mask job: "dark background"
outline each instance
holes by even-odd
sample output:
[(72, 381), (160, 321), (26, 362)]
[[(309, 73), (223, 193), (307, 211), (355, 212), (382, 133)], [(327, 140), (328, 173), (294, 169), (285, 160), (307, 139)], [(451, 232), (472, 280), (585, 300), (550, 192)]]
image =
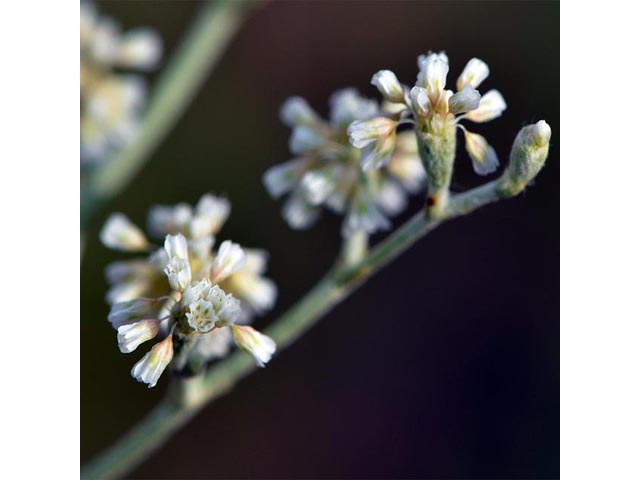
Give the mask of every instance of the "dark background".
[[(477, 55), (489, 64), (492, 73), (481, 89), (499, 88), (509, 105), (502, 118), (472, 129), (490, 139), (504, 165), (513, 139), (522, 125), (545, 118), (554, 130), (547, 165), (526, 193), (441, 226), (367, 283), (292, 347), (280, 353), (268, 367), (239, 383), (232, 393), (210, 405), (131, 476), (138, 478), (558, 478), (559, 467), (559, 2), (299, 2), (271, 1), (246, 22), (192, 106), (133, 183), (108, 209), (123, 212), (142, 225), (152, 204), (194, 203), (206, 190), (229, 196), (234, 210), (220, 237), (270, 251), (269, 273), (281, 290), (275, 311), (256, 322), (260, 328), (281, 313), (310, 288), (330, 266), (339, 248), (339, 218), (326, 212), (317, 226), (306, 233), (288, 229), (280, 215), (281, 202), (272, 201), (260, 184), (265, 168), (291, 158), (286, 146), (289, 130), (278, 121), (278, 108), (287, 95), (302, 95), (324, 115), (329, 95), (338, 88), (355, 86), (371, 97), (378, 95), (368, 80), (380, 68), (391, 68), (404, 83), (413, 84), (417, 75), (416, 56), (431, 50), (446, 50), (451, 64), (448, 85), (452, 85), (469, 58)], [(84, 462), (110, 444), (164, 396), (167, 379), (150, 391), (128, 375), (139, 355), (119, 354), (115, 334), (106, 320), (104, 265), (123, 256), (108, 251), (98, 243), (98, 225), (91, 231), (81, 271), (81, 457)], [(198, 2), (99, 2), (100, 10), (118, 18), (125, 27), (147, 25), (158, 29), (166, 44), (165, 60), (171, 54), (199, 8)], [(485, 181), (474, 174), (460, 142), (453, 189), (464, 190)], [(396, 225), (420, 208), (422, 200), (416, 197)]]

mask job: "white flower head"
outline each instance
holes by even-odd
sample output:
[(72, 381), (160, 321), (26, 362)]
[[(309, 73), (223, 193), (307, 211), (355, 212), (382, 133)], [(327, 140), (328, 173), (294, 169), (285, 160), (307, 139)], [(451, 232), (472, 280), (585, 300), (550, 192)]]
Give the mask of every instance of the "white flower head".
[(234, 340), (237, 346), (253, 356), (258, 366), (263, 367), (269, 362), (276, 350), (276, 344), (271, 338), (257, 331), (249, 326), (243, 326), (233, 325), (232, 327)]
[(191, 271), (188, 256), (188, 244), (186, 238), (181, 234), (175, 235), (167, 235), (165, 242), (165, 248), (169, 261), (164, 269), (170, 285), (172, 289), (183, 292), (188, 287), (191, 282)]
[(486, 175), (495, 171), (499, 164), (498, 158), (496, 152), (488, 143), (484, 137), (478, 134), (472, 133), (465, 130), (464, 132), (466, 149), (472, 159), (474, 171), (480, 175)]
[(211, 269), (211, 280), (216, 283), (217, 283), (223, 280), (240, 269), (246, 260), (245, 254), (242, 248), (237, 244), (227, 240), (222, 243), (219, 248)]
[(283, 123), (289, 126), (293, 127), (297, 125), (307, 125), (314, 124), (318, 121), (318, 117), (315, 112), (303, 98), (295, 96), (297, 97), (290, 97), (285, 101), (280, 110), (280, 117)]
[(153, 346), (151, 350), (138, 362), (134, 366), (131, 371), (131, 374), (137, 381), (148, 384), (148, 388), (154, 387), (161, 375), (173, 358), (173, 345), (172, 336), (168, 335), (165, 339)]
[(478, 108), (481, 96), (479, 92), (469, 85), (467, 83), (460, 91), (449, 98), (448, 105), (449, 112), (455, 115), (468, 112), (477, 108)]
[(120, 213), (113, 213), (107, 220), (100, 233), (100, 238), (103, 244), (108, 247), (119, 250), (132, 252), (144, 250), (148, 248), (148, 242), (143, 232), (136, 226), (124, 215)]
[(212, 284), (210, 280), (204, 279), (193, 284), (185, 291), (181, 301), (182, 307), (186, 309), (186, 314), (187, 322), (191, 328), (200, 333), (206, 333), (217, 327), (225, 326), (235, 322), (240, 312), (240, 308), (239, 301), (230, 294), (227, 294), (217, 285)]
[(356, 121), (350, 124), (347, 130), (351, 144), (356, 148), (363, 149), (361, 160), (361, 165), (363, 170), (367, 171), (379, 168), (387, 164), (395, 146), (395, 132), (397, 125), (397, 121), (384, 117), (376, 117), (367, 121)]
[(382, 70), (373, 75), (371, 82), (372, 85), (376, 86), (385, 99), (393, 103), (404, 103), (404, 89), (393, 72), (389, 70)]
[(475, 89), (489, 76), (489, 67), (485, 62), (477, 58), (472, 58), (467, 64), (457, 81), (457, 90), (460, 91), (467, 85)]
[(161, 321), (156, 319), (146, 319), (130, 324), (128, 324), (118, 327), (118, 343), (121, 353), (131, 353), (141, 344), (156, 337), (158, 333)]
[(502, 95), (496, 90), (491, 90), (483, 95), (480, 100), (479, 104), (477, 108), (465, 114), (464, 118), (479, 123), (487, 122), (501, 116), (503, 112), (507, 107), (507, 105)]

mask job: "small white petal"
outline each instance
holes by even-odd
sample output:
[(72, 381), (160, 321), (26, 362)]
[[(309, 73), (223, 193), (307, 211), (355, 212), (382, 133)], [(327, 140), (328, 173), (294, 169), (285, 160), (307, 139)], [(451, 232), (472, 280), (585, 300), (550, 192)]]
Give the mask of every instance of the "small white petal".
[(118, 343), (121, 353), (131, 353), (141, 344), (155, 337), (158, 333), (160, 324), (160, 320), (152, 319), (137, 321), (136, 323), (123, 325), (118, 328)]
[(217, 283), (223, 280), (241, 268), (246, 260), (245, 254), (242, 248), (237, 244), (227, 240), (222, 243), (214, 260), (211, 270), (211, 281)]
[(230, 203), (227, 199), (216, 197), (210, 194), (205, 194), (199, 201), (195, 209), (195, 214), (190, 224), (190, 235), (192, 239), (197, 239), (212, 235), (218, 232), (228, 217), (231, 210)]
[(417, 85), (427, 89), (427, 93), (433, 105), (436, 103), (444, 89), (449, 68), (448, 57), (442, 52), (440, 53), (431, 53), (425, 57), (423, 56), (419, 57), (420, 72), (418, 76)]
[(161, 375), (173, 358), (173, 348), (172, 337), (170, 334), (167, 338), (153, 346), (151, 350), (138, 362), (134, 366), (131, 371), (131, 374), (137, 381), (148, 384), (148, 388), (154, 387)]
[(465, 114), (464, 118), (479, 123), (487, 122), (501, 116), (507, 105), (502, 95), (496, 90), (491, 90), (482, 96), (479, 103), (478, 108)]
[(313, 128), (305, 126), (296, 126), (293, 131), (289, 139), (289, 148), (292, 153), (296, 155), (302, 154), (322, 147), (326, 142), (325, 136), (317, 130)]
[(280, 110), (280, 117), (283, 123), (289, 126), (293, 127), (298, 125), (313, 124), (318, 121), (318, 117), (314, 110), (309, 105), (306, 100), (300, 97), (290, 97), (285, 101)]
[(472, 58), (467, 64), (457, 81), (457, 90), (460, 91), (467, 85), (468, 85), (475, 89), (489, 76), (489, 67), (485, 62), (477, 58)]
[(188, 243), (185, 237), (181, 233), (176, 235), (167, 235), (165, 239), (164, 247), (170, 259), (175, 258), (188, 259)]
[(363, 171), (369, 171), (378, 169), (388, 164), (395, 146), (395, 130), (391, 135), (381, 138), (374, 143), (364, 148), (361, 155), (360, 164)]
[(114, 303), (111, 308), (108, 317), (108, 321), (116, 331), (121, 326), (126, 325), (146, 317), (153, 316), (159, 303), (156, 299), (136, 298), (138, 299)]
[(191, 274), (190, 265), (187, 259), (175, 257), (172, 257), (164, 269), (164, 272), (172, 289), (182, 292), (188, 287), (191, 282)]
[(199, 335), (193, 348), (193, 354), (199, 356), (204, 361), (225, 357), (231, 348), (232, 336), (232, 331), (228, 328), (217, 328), (206, 334)]
[(287, 162), (276, 165), (268, 169), (263, 176), (263, 183), (269, 194), (273, 198), (277, 198), (291, 190), (295, 185), (298, 179), (300, 173), (304, 168), (307, 162), (303, 159), (294, 159)]
[(486, 175), (495, 171), (499, 164), (498, 158), (495, 150), (491, 147), (483, 136), (466, 131), (464, 132), (465, 140), (465, 144), (467, 151), (472, 159), (474, 171), (480, 175)]
[(317, 220), (319, 213), (319, 209), (308, 202), (302, 197), (301, 193), (295, 193), (290, 196), (284, 204), (282, 209), (282, 213), (285, 220), (290, 227), (296, 229), (307, 229)]
[(387, 137), (394, 133), (398, 122), (386, 117), (377, 117), (366, 121), (355, 121), (351, 123), (347, 129), (347, 133), (351, 144), (357, 148), (363, 148), (376, 141), (381, 137)]
[(426, 116), (429, 112), (431, 106), (427, 92), (426, 88), (418, 87), (413, 87), (410, 92), (410, 96), (412, 109), (415, 114), (419, 116)]
[(313, 205), (318, 205), (325, 201), (333, 191), (336, 183), (336, 179), (332, 168), (325, 168), (319, 170), (311, 171), (304, 174), (300, 183), (300, 189), (306, 200)]
[(119, 66), (147, 70), (153, 69), (157, 64), (160, 59), (162, 52), (162, 43), (158, 34), (150, 29), (144, 28), (137, 28), (124, 33), (116, 59)]
[(105, 246), (115, 249), (132, 252), (144, 250), (148, 247), (148, 242), (143, 232), (136, 226), (124, 215), (120, 213), (113, 213), (107, 220), (100, 233), (100, 239)]
[(465, 85), (462, 90), (450, 97), (448, 103), (449, 112), (455, 115), (467, 112), (478, 108), (481, 96), (480, 93), (469, 85)]
[(234, 340), (237, 346), (253, 356), (258, 366), (262, 367), (270, 361), (276, 350), (276, 344), (271, 338), (257, 331), (249, 326), (243, 326), (233, 325), (232, 327)]
[(185, 203), (181, 203), (174, 206), (156, 206), (152, 207), (149, 213), (147, 223), (147, 227), (151, 235), (155, 237), (164, 237), (169, 234), (187, 233), (187, 229), (193, 217), (193, 210), (191, 206)]
[(377, 87), (380, 92), (384, 97), (387, 100), (394, 103), (404, 103), (404, 89), (393, 72), (389, 70), (382, 70), (373, 75), (371, 80), (371, 84)]

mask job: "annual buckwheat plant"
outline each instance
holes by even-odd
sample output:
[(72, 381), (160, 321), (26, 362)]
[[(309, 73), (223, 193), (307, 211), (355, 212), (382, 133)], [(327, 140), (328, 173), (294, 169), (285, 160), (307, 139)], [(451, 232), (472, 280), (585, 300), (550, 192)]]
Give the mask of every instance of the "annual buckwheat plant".
[(114, 20), (100, 15), (92, 3), (81, 3), (80, 22), (80, 48), (81, 160), (83, 164), (94, 163), (101, 160), (113, 149), (128, 141), (134, 133), (146, 98), (146, 87), (143, 77), (135, 72), (148, 72), (155, 68), (160, 58), (162, 49), (161, 42), (157, 34), (148, 28), (136, 28), (122, 33), (120, 27)]
[(349, 143), (347, 128), (352, 122), (365, 120), (385, 113), (376, 101), (362, 97), (354, 88), (337, 91), (330, 99), (329, 121), (323, 120), (301, 97), (291, 97), (281, 106), (281, 120), (293, 129), (289, 141), (289, 149), (296, 158), (271, 168), (264, 175), (264, 183), (270, 195), (275, 198), (288, 194), (283, 209), (283, 217), (292, 228), (303, 229), (310, 227), (317, 219), (322, 207), (346, 216), (341, 230), (345, 237), (359, 232), (369, 234), (390, 228), (389, 216), (394, 216), (406, 207), (408, 193), (416, 193), (423, 187), (425, 176), (412, 135), (404, 133), (390, 135), (392, 140), (386, 148), (387, 161), (383, 169), (360, 169), (360, 152)]
[[(275, 353), (293, 342), (370, 277), (440, 224), (502, 199), (513, 197), (528, 187), (546, 163), (552, 130), (544, 120), (523, 127), (514, 140), (506, 167), (496, 178), (462, 193), (450, 193), (456, 153), (457, 131), (461, 130), (475, 172), (481, 175), (495, 174), (499, 167), (498, 154), (485, 138), (468, 130), (468, 122), (483, 123), (501, 116), (507, 105), (497, 89), (482, 94), (477, 90), (490, 73), (486, 62), (472, 58), (457, 79), (454, 92), (445, 87), (450, 64), (445, 53), (431, 53), (418, 57), (419, 72), (415, 86), (404, 86), (389, 69), (377, 72), (370, 81), (384, 97), (383, 103), (362, 97), (354, 88), (339, 90), (330, 99), (329, 120), (322, 119), (300, 96), (287, 99), (281, 109), (280, 118), (292, 130), (288, 145), (294, 159), (267, 169), (262, 181), (272, 198), (286, 196), (282, 214), (292, 229), (310, 228), (324, 208), (345, 216), (342, 225), (343, 248), (326, 275), (283, 315), (269, 323), (264, 335), (247, 324), (255, 317), (273, 309), (277, 292), (274, 283), (265, 277), (267, 255), (263, 250), (246, 249), (230, 241), (218, 241), (220, 230), (231, 210), (228, 200), (207, 193), (194, 207), (186, 204), (153, 207), (148, 215), (147, 235), (119, 212), (109, 217), (100, 234), (106, 247), (140, 255), (107, 266), (109, 322), (116, 329), (119, 349), (128, 354), (152, 339), (156, 342), (131, 370), (133, 377), (153, 388), (164, 370), (175, 371), (167, 398), (129, 434), (87, 468), (85, 478), (105, 478), (128, 471), (209, 401), (219, 396), (256, 367), (268, 363)], [(122, 53), (124, 41), (98, 20), (94, 10), (87, 10), (83, 36), (95, 64), (113, 66), (123, 58), (145, 59), (149, 65), (151, 46), (130, 57)], [(370, 248), (368, 235), (392, 228), (391, 217), (407, 207), (407, 196), (424, 192), (424, 205), (406, 222)], [(122, 82), (105, 68), (97, 70), (106, 82)], [(234, 342), (239, 348), (252, 356), (228, 352)], [(104, 54), (101, 35), (109, 39), (108, 55)], [(102, 29), (96, 40), (96, 24)], [(205, 44), (195, 43), (195, 52)]]
[(119, 348), (124, 353), (131, 353), (142, 343), (161, 335), (165, 338), (156, 344), (133, 368), (132, 377), (153, 387), (173, 358), (174, 370), (183, 371), (186, 367), (196, 372), (209, 361), (227, 355), (232, 343), (253, 355), (257, 364), (261, 366), (268, 362), (275, 350), (275, 342), (247, 325), (255, 314), (262, 314), (273, 307), (277, 291), (274, 283), (263, 276), (266, 269), (267, 255), (263, 250), (245, 249), (226, 239), (214, 250), (215, 238), (230, 213), (230, 203), (226, 200), (206, 193), (193, 209), (190, 205), (158, 206), (151, 209), (148, 219), (148, 230), (151, 238), (164, 239), (164, 247), (155, 247), (142, 231), (121, 214), (112, 214), (101, 231), (101, 240), (108, 247), (127, 252), (143, 252), (145, 257), (115, 262), (106, 267), (106, 275), (111, 287), (106, 297), (112, 308), (108, 320), (117, 332)]

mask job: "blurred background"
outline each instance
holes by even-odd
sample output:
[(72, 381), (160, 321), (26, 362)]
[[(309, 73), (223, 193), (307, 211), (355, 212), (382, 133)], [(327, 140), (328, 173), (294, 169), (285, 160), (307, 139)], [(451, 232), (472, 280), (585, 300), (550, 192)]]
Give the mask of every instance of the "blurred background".
[[(280, 216), (281, 202), (269, 199), (260, 178), (268, 167), (291, 158), (286, 144), (290, 131), (278, 121), (278, 108), (288, 95), (302, 95), (321, 113), (326, 115), (328, 97), (336, 89), (353, 85), (369, 96), (379, 98), (369, 79), (378, 69), (391, 68), (403, 83), (413, 84), (417, 74), (416, 57), (430, 50), (446, 50), (450, 60), (450, 85), (473, 55), (487, 61), (492, 72), (480, 89), (498, 88), (509, 105), (503, 117), (473, 129), (487, 137), (505, 164), (513, 138), (521, 126), (545, 118), (553, 130), (550, 156), (534, 186), (517, 198), (496, 204), (441, 226), (371, 280), (265, 368), (239, 383), (231, 394), (211, 404), (130, 476), (137, 478), (558, 478), (559, 472), (559, 2), (275, 1), (265, 4), (250, 16), (184, 117), (124, 193), (115, 200), (90, 232), (81, 271), (81, 458), (84, 462), (112, 443), (164, 396), (167, 378), (151, 391), (128, 375), (138, 356), (119, 353), (114, 332), (106, 320), (104, 266), (123, 255), (108, 251), (98, 242), (98, 231), (108, 212), (120, 210), (141, 226), (152, 204), (195, 203), (205, 191), (227, 195), (233, 211), (220, 236), (271, 252), (268, 276), (278, 284), (280, 293), (275, 311), (257, 321), (257, 328), (266, 325), (301, 297), (331, 265), (340, 246), (340, 218), (325, 212), (316, 227), (304, 232), (289, 229)], [(118, 19), (124, 27), (149, 26), (160, 32), (168, 59), (201, 6), (200, 2), (176, 1), (143, 2), (98, 1), (99, 10)], [(474, 174), (460, 140), (453, 189), (460, 192), (486, 181)], [(397, 226), (423, 205), (416, 196), (407, 211), (394, 221)]]

